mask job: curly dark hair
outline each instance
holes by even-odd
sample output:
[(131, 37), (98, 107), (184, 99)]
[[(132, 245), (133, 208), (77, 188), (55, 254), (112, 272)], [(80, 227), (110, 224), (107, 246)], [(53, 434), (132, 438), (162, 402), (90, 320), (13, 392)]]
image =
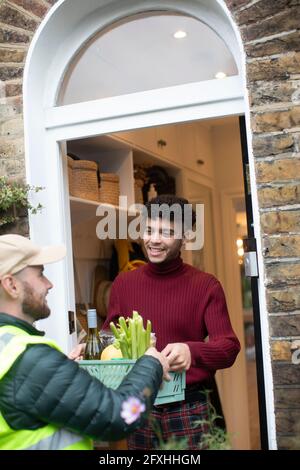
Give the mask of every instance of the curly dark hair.
[[(194, 225), (196, 221), (196, 214), (188, 200), (184, 198), (178, 197), (174, 195), (169, 195), (160, 195), (148, 201), (145, 205), (147, 212), (147, 216), (150, 218), (155, 218), (158, 216), (162, 219), (164, 215), (163, 212), (157, 210), (153, 212), (153, 206), (160, 206), (164, 205), (170, 208), (175, 205), (180, 206), (181, 209), (182, 223), (185, 230), (191, 230)], [(187, 210), (190, 211), (192, 224), (187, 226), (186, 221), (184, 216), (185, 214), (185, 209), (189, 209)], [(174, 214), (171, 210), (170, 215), (170, 220), (174, 222)]]

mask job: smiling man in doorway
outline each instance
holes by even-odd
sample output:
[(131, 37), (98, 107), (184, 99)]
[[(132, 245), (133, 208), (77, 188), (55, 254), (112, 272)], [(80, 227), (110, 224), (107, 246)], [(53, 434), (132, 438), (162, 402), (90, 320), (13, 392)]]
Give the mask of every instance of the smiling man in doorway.
[[(213, 275), (202, 272), (183, 262), (180, 253), (187, 240), (186, 235), (195, 222), (195, 213), (189, 226), (185, 224), (184, 209), (189, 201), (173, 196), (158, 196), (146, 204), (146, 221), (143, 241), (148, 260), (146, 265), (132, 272), (120, 274), (115, 280), (112, 287), (108, 316), (103, 328), (109, 326), (110, 321), (116, 322), (119, 315), (131, 316), (133, 310), (137, 310), (145, 320), (150, 319), (157, 338), (157, 348), (167, 357), (172, 371), (187, 371), (187, 385), (184, 401), (154, 407), (150, 419), (144, 427), (134, 432), (128, 439), (128, 449), (145, 450), (157, 448), (158, 442), (157, 432), (153, 430), (153, 419), (159, 428), (162, 439), (166, 440), (172, 436), (188, 439), (187, 449), (198, 450), (205, 427), (194, 425), (200, 420), (207, 419), (208, 415), (207, 390), (211, 390), (216, 370), (231, 367), (240, 349), (240, 344), (231, 326), (223, 290), (219, 282)], [(181, 224), (173, 215), (172, 209), (176, 204), (181, 210)], [(168, 207), (169, 211), (152, 210), (161, 206)]]

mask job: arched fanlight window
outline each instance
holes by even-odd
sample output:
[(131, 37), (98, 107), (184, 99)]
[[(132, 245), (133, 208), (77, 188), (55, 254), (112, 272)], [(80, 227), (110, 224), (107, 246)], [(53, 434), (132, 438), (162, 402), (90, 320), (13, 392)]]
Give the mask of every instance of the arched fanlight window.
[(161, 88), (224, 77), (238, 74), (238, 70), (232, 54), (221, 38), (207, 25), (191, 17), (177, 14), (157, 12), (150, 15), (140, 15), (124, 20), (97, 34), (81, 50), (70, 65), (65, 76), (57, 105), (63, 105)]

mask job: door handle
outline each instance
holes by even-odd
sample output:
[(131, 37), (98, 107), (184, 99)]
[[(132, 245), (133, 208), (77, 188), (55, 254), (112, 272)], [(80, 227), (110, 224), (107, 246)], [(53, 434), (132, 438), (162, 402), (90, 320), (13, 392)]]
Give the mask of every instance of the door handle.
[(243, 240), (244, 258), (245, 276), (248, 277), (252, 277), (256, 278), (259, 277), (258, 270), (257, 252), (256, 243), (256, 239), (254, 238), (248, 238)]

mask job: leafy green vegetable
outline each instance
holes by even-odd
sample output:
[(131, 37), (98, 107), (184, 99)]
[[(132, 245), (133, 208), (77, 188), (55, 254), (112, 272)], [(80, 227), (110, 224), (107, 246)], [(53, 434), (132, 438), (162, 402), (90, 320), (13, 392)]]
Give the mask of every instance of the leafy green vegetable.
[(122, 351), (123, 358), (134, 359), (141, 357), (150, 346), (151, 338), (151, 330), (152, 326), (150, 320), (147, 320), (146, 330), (144, 329), (143, 322), (143, 318), (135, 310), (133, 313), (132, 318), (128, 318), (120, 317), (117, 326), (112, 321), (110, 324), (111, 331), (115, 337), (114, 345)]

